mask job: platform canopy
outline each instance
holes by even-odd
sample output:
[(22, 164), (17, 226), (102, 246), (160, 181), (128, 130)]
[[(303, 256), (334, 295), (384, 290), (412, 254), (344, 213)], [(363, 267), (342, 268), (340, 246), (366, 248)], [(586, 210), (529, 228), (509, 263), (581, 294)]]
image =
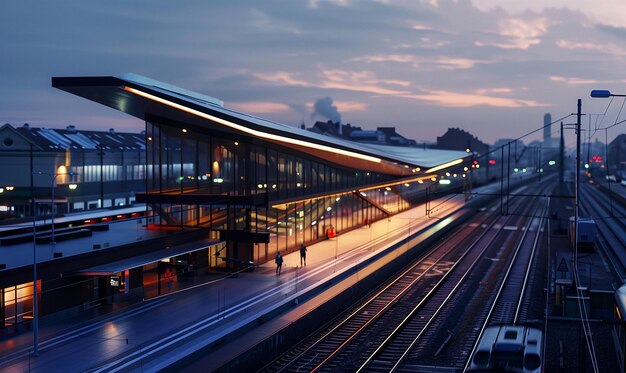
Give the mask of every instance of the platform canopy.
[(225, 245), (225, 241), (211, 240), (202, 245), (193, 244), (191, 245), (184, 245), (172, 247), (167, 247), (144, 254), (112, 262), (81, 270), (80, 273), (88, 275), (109, 275), (121, 272), (125, 270), (136, 268), (163, 260), (209, 248), (213, 246)]
[(126, 74), (119, 76), (83, 77), (52, 77), (52, 86), (129, 114), (144, 120), (152, 118), (165, 118), (177, 123), (183, 123), (208, 129), (212, 128), (227, 132), (261, 139), (303, 152), (343, 166), (397, 176), (419, 175), (439, 166), (460, 163), (470, 155), (465, 152), (407, 147), (364, 144), (327, 136), (242, 113), (226, 108), (221, 100), (141, 76), (134, 74)]

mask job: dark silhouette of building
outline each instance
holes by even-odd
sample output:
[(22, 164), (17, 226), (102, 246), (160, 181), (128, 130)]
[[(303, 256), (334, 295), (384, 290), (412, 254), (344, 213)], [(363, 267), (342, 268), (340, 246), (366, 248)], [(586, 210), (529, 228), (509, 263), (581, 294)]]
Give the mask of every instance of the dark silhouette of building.
[(608, 155), (607, 164), (611, 173), (616, 176), (623, 180), (626, 179), (626, 134), (622, 134), (617, 136), (614, 140), (609, 143), (608, 148)]
[(441, 149), (465, 151), (480, 154), (486, 154), (489, 150), (489, 146), (481, 141), (470, 133), (458, 128), (449, 128), (447, 132), (442, 136), (437, 138), (437, 143), (436, 148)]
[(544, 141), (549, 141), (551, 138), (551, 122), (552, 122), (550, 113), (545, 113), (544, 118), (543, 137)]
[(397, 133), (395, 127), (379, 127), (375, 130), (364, 130), (360, 127), (352, 126), (350, 123), (346, 124), (341, 124), (338, 122), (329, 121), (325, 122), (317, 122), (308, 130), (312, 132), (341, 138), (356, 142), (385, 145), (404, 146), (417, 146), (416, 141), (405, 137)]

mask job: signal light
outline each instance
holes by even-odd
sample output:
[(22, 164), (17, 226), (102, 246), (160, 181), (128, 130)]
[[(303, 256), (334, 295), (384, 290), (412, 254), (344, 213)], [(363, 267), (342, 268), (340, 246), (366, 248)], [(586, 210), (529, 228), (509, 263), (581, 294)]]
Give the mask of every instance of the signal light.
[(488, 163), (491, 165), (495, 165), (496, 164), (496, 160), (494, 159), (489, 159)]

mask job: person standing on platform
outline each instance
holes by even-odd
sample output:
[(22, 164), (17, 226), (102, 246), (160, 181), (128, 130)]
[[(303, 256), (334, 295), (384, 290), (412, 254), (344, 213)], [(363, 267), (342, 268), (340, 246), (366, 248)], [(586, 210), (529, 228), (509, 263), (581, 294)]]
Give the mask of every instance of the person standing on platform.
[(304, 243), (302, 243), (300, 247), (301, 267), (302, 266), (304, 261), (304, 266), (306, 266), (306, 257), (307, 249)]
[(169, 267), (167, 267), (164, 273), (164, 275), (167, 285), (168, 289), (171, 289), (173, 284), (173, 275)]
[(280, 276), (282, 266), (283, 262), (283, 258), (279, 251), (277, 252), (275, 260), (276, 266), (277, 264), (276, 271), (276, 275), (279, 276)]

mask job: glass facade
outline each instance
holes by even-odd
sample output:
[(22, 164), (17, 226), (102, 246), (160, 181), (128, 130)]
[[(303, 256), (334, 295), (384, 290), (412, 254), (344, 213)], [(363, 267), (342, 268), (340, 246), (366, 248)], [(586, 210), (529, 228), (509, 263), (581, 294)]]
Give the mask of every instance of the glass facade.
[[(304, 153), (254, 138), (161, 121), (146, 121), (146, 185), (147, 195), (171, 196), (171, 202), (151, 202), (154, 225), (204, 226), (211, 229), (216, 238), (219, 231), (235, 232), (239, 239), (228, 239), (227, 249), (219, 253), (224, 259), (216, 264), (227, 266), (249, 261), (258, 263), (273, 259), (276, 251), (289, 252), (297, 249), (301, 243), (309, 243), (325, 239), (330, 228), (337, 233), (352, 229), (409, 208), (410, 193), (415, 193), (417, 186), (398, 185), (357, 191), (362, 188), (390, 181), (395, 177), (355, 169), (331, 163)], [(270, 236), (266, 242), (244, 238), (236, 232), (260, 233)], [(198, 196), (194, 203), (175, 203), (181, 195)], [(246, 196), (256, 196), (255, 202), (242, 202)]]
[[(0, 289), (0, 319), (1, 323), (0, 327), (14, 326), (25, 321), (33, 320), (33, 282), (29, 282)], [(41, 293), (41, 286), (40, 281), (37, 282), (39, 296)]]

